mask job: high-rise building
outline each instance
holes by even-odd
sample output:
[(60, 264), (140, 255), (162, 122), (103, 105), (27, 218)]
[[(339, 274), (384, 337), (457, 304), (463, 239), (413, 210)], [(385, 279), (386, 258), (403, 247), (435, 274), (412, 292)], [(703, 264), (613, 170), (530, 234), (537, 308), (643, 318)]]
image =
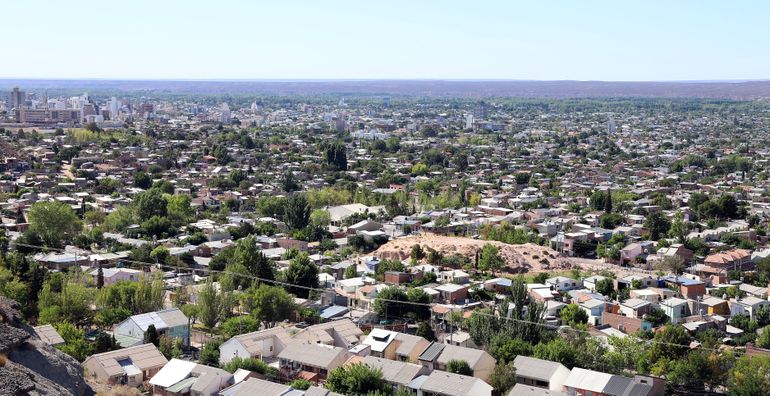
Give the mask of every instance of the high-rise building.
[(8, 104), (11, 109), (15, 108), (17, 109), (23, 106), (26, 100), (26, 94), (24, 91), (20, 91), (18, 87), (14, 87), (9, 96), (9, 102)]
[(219, 122), (220, 122), (224, 124), (230, 124), (232, 120), (231, 116), (231, 112), (229, 107), (227, 103), (222, 103), (221, 107), (220, 108), (220, 117)]
[(338, 114), (336, 118), (335, 125), (336, 123), (336, 130), (341, 133), (345, 131), (347, 126), (346, 119), (345, 121), (345, 116), (342, 114)]
[(473, 129), (474, 120), (474, 116), (471, 114), (466, 114), (465, 117), (465, 129)]
[(616, 125), (614, 119), (610, 118), (610, 119), (607, 125), (607, 133), (610, 134), (614, 134), (616, 130)]
[(116, 119), (119, 113), (120, 107), (120, 101), (118, 100), (114, 97), (112, 97), (109, 102), (109, 105), (110, 119)]

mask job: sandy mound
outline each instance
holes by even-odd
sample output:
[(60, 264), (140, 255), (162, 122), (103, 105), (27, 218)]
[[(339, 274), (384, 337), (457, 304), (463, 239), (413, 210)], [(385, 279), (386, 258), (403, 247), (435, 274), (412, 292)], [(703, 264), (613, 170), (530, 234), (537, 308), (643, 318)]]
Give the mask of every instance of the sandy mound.
[(507, 270), (511, 272), (533, 272), (558, 269), (567, 269), (572, 266), (566, 258), (560, 256), (559, 253), (549, 248), (533, 244), (511, 245), (495, 241), (476, 240), (471, 238), (442, 236), (431, 234), (425, 234), (397, 239), (390, 241), (376, 250), (374, 254), (383, 259), (397, 259), (401, 260), (409, 258), (412, 246), (418, 244), (422, 246), (424, 250), (431, 248), (438, 251), (446, 256), (454, 254), (462, 255), (473, 260), (477, 250), (481, 249), (487, 243), (498, 246), (501, 255), (507, 264)]

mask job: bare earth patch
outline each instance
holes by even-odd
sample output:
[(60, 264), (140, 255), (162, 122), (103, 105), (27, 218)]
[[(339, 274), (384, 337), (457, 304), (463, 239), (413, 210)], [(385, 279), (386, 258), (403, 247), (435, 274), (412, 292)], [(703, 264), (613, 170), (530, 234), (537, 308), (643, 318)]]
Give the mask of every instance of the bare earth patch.
[(489, 241), (460, 237), (453, 237), (430, 234), (424, 234), (391, 240), (373, 253), (383, 259), (396, 259), (403, 260), (409, 258), (412, 246), (418, 243), (425, 250), (431, 248), (445, 255), (459, 254), (473, 260), (477, 251), (480, 251), (485, 244), (492, 244), (498, 247), (501, 256), (507, 265), (507, 271), (516, 273), (527, 272), (535, 272), (571, 268), (571, 262), (554, 250), (549, 248), (533, 244), (513, 245), (495, 241)]

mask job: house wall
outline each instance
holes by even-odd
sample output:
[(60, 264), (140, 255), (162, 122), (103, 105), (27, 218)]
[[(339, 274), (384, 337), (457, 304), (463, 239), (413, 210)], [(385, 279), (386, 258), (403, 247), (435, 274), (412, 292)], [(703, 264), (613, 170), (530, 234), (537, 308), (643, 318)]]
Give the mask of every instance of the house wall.
[(496, 364), (496, 360), (492, 356), (485, 352), (480, 359), (476, 363), (473, 367), (474, 372), (473, 376), (482, 379), (483, 381), (487, 381), (491, 375), (494, 370)]
[(397, 360), (396, 357), (396, 352), (399, 343), (396, 341), (391, 341), (382, 353), (382, 357), (389, 360)]
[(247, 358), (252, 357), (249, 353), (238, 340), (234, 339), (230, 339), (224, 343), (220, 346), (220, 356), (219, 361), (220, 365), (228, 363), (235, 357)]
[(484, 382), (476, 381), (470, 390), (468, 395), (489, 396), (492, 394), (492, 387)]
[(645, 322), (640, 319), (628, 317), (604, 311), (602, 315), (602, 324), (607, 325), (622, 331), (627, 334), (635, 332), (641, 329), (649, 330), (652, 326), (649, 322)]
[(704, 282), (699, 284), (691, 285), (680, 285), (680, 289), (681, 293), (684, 297), (693, 299), (706, 294), (706, 290)]
[(188, 326), (186, 325), (182, 325), (173, 327), (167, 329), (166, 334), (170, 337), (175, 338), (179, 338), (183, 339), (184, 343), (187, 344), (188, 339), (189, 335)]
[(103, 368), (101, 364), (98, 363), (97, 359), (93, 359), (89, 358), (83, 364), (87, 376), (90, 376), (100, 382), (106, 382), (109, 378), (106, 372)]
[(130, 318), (124, 321), (116, 326), (114, 330), (116, 334), (128, 336), (138, 338), (144, 338), (144, 331)]
[[(430, 342), (424, 339), (418, 342), (415, 346), (409, 353), (407, 356), (407, 362), (419, 364), (419, 356), (430, 344)], [(399, 342), (398, 340), (394, 342)], [(400, 360), (399, 358), (395, 360)]]
[(730, 312), (729, 306), (727, 302), (723, 302), (723, 303), (708, 307), (707, 312), (710, 315), (728, 315)]
[(659, 306), (664, 312), (671, 320), (672, 324), (676, 324), (680, 322), (681, 318), (685, 316), (682, 312), (683, 308), (686, 314), (687, 304), (683, 304), (680, 306), (672, 307), (664, 305)]

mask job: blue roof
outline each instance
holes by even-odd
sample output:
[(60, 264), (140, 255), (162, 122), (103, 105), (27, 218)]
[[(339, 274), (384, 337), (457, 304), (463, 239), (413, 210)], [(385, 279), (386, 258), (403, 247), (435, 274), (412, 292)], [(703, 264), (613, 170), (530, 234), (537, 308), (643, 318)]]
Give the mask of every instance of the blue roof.
[(496, 283), (497, 285), (506, 286), (510, 287), (512, 284), (512, 280), (507, 278), (500, 278), (502, 279), (498, 279)]
[(334, 305), (321, 309), (320, 317), (324, 319), (329, 319), (342, 314), (348, 312), (348, 308), (343, 306)]
[(666, 281), (679, 283), (679, 284), (687, 286), (695, 285), (704, 283), (701, 281), (692, 279), (681, 276), (677, 277), (672, 276), (668, 276), (664, 278)]

